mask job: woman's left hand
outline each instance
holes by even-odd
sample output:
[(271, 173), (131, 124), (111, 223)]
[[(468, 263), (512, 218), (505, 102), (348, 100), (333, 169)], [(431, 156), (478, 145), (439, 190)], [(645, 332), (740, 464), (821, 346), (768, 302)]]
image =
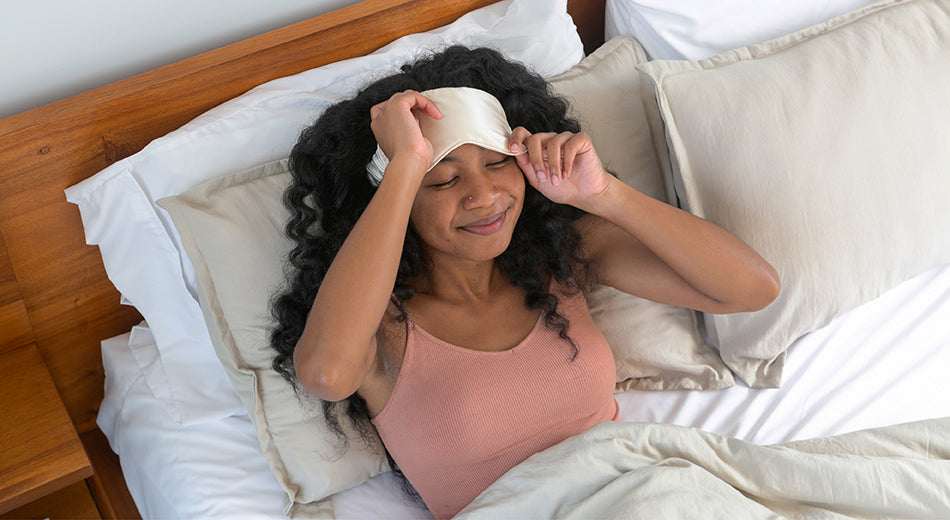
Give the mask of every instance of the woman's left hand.
[(518, 127), (513, 130), (509, 140), (509, 146), (511, 150), (526, 149), (528, 152), (516, 156), (517, 162), (530, 184), (549, 199), (557, 203), (568, 204), (583, 209), (607, 192), (608, 186), (613, 177), (605, 171), (588, 135), (584, 133), (542, 133), (532, 134), (523, 127)]

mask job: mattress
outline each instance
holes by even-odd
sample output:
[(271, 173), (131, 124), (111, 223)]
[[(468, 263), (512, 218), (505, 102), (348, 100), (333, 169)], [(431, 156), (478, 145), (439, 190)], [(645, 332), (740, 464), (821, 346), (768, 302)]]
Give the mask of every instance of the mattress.
[[(623, 421), (668, 423), (692, 427), (761, 444), (806, 439), (950, 415), (950, 378), (945, 376), (950, 364), (950, 265), (945, 266), (910, 279), (880, 297), (841, 316), (827, 326), (799, 339), (788, 352), (783, 385), (777, 389), (751, 389), (740, 384), (720, 391), (627, 391), (616, 395)], [(148, 328), (143, 324), (128, 333), (102, 342), (107, 390), (98, 421), (117, 454), (134, 500), (144, 518), (281, 517), (283, 494), (260, 450), (253, 425), (244, 413), (185, 427), (173, 420), (152, 394), (129, 348), (129, 340), (148, 341)], [(405, 497), (398, 481), (388, 472), (332, 498), (337, 518), (432, 518), (424, 508)]]

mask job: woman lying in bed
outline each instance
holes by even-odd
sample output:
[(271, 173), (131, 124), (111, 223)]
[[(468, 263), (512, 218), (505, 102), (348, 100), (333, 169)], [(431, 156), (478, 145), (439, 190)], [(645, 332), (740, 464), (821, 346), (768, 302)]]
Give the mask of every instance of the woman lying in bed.
[(453, 516), (510, 468), (537, 453), (598, 423), (617, 419), (614, 364), (608, 345), (592, 321), (582, 292), (596, 282), (660, 302), (716, 313), (751, 311), (766, 307), (779, 293), (776, 271), (746, 244), (716, 226), (639, 193), (605, 171), (590, 140), (567, 114), (566, 102), (549, 94), (545, 80), (491, 50), (452, 48), (403, 68), (402, 72), (372, 84), (352, 99), (332, 107), (302, 135), (291, 156), (293, 182), (286, 195), (293, 217), (287, 228), (296, 245), (289, 258), (295, 269), (287, 291), (276, 301), (275, 368), (293, 383), (323, 400), (328, 421), (343, 436), (334, 408), (345, 402), (346, 414), (363, 435), (372, 436), (374, 425), (394, 461), (437, 518)]

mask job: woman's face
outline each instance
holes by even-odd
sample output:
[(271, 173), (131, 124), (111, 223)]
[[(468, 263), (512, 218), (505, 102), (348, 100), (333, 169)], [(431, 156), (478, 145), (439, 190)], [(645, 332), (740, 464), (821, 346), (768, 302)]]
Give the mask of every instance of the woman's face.
[(427, 173), (415, 198), (410, 217), (412, 225), (423, 241), (430, 256), (437, 262), (440, 254), (455, 258), (480, 262), (498, 257), (507, 249), (516, 223), (522, 210), (525, 191), (525, 180), (521, 170), (513, 157), (472, 144), (465, 144), (455, 149)]

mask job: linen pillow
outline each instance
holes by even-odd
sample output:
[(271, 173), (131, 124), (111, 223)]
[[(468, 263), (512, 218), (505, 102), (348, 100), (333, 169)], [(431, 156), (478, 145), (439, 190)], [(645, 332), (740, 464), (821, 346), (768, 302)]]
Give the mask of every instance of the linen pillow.
[(492, 47), (549, 77), (565, 71), (583, 58), (583, 47), (564, 0), (508, 0), (470, 12), (453, 23), (431, 31), (405, 36), (372, 54), (323, 66), (267, 83), (213, 109), (171, 133), (150, 143), (145, 149), (66, 190), (67, 199), (80, 207), (87, 243), (99, 246), (107, 274), (126, 302), (136, 306), (148, 323), (158, 347), (144, 346), (134, 351), (151, 390), (175, 419), (186, 425), (242, 412), (243, 407), (214, 354), (199, 306), (196, 276), (170, 218), (154, 201), (181, 193), (202, 182), (287, 156), (300, 131), (325, 107), (356, 92), (360, 85), (386, 74), (423, 51), (455, 44)]
[[(605, 286), (597, 286), (587, 297), (593, 319), (605, 336), (613, 351), (617, 370), (617, 390), (637, 389), (644, 390), (687, 389), (708, 390), (725, 388), (734, 384), (734, 378), (715, 350), (708, 348), (700, 337), (691, 311), (638, 298)], [(635, 39), (622, 36), (610, 40), (571, 70), (549, 81), (556, 92), (564, 96), (571, 102), (573, 113), (590, 136), (605, 166), (627, 184), (654, 198), (667, 201), (662, 177), (639, 95), (639, 75), (634, 66), (647, 60), (644, 51)]]
[(950, 262), (950, 146), (950, 4), (941, 0), (886, 0), (828, 22), (779, 39), (731, 51), (703, 61), (660, 61), (640, 65), (643, 98), (659, 149), (669, 152), (663, 164), (682, 207), (718, 224), (745, 240), (777, 268), (783, 285), (779, 298), (761, 312), (704, 316), (707, 328), (725, 363), (741, 378), (752, 386), (779, 386), (786, 348), (799, 336), (822, 326), (841, 313), (872, 298), (917, 273)]
[[(283, 262), (292, 246), (281, 230), (290, 216), (282, 201), (282, 194), (290, 180), (286, 158), (241, 172), (208, 181), (178, 196), (160, 199), (158, 203), (172, 216), (198, 277), (200, 305), (214, 348), (256, 428), (261, 447), (270, 467), (287, 496), (290, 508), (294, 502), (313, 502), (357, 484), (384, 470), (387, 465), (379, 444), (366, 446), (354, 441), (345, 453), (326, 428), (319, 402), (296, 395), (293, 390), (271, 366), (274, 353), (269, 344), (269, 331), (272, 323), (269, 311), (270, 297), (283, 283)], [(360, 434), (347, 430), (347, 436), (356, 440)]]
[(874, 0), (759, 0), (752, 2), (745, 0), (719, 0), (712, 2), (705, 0), (607, 0), (605, 14), (605, 34), (608, 39), (618, 35), (632, 36), (642, 43), (650, 59), (703, 59), (725, 51), (779, 37), (867, 5)]
[[(300, 403), (286, 383), (271, 367), (269, 297), (282, 285), (284, 259), (291, 246), (281, 230), (289, 217), (281, 196), (290, 178), (285, 159), (208, 181), (180, 195), (159, 200), (171, 216), (198, 276), (199, 300), (216, 350), (255, 423), (265, 456), (292, 503), (290, 513), (297, 512), (306, 504), (355, 484), (382, 470), (385, 465), (380, 445), (364, 446), (355, 441), (341, 458), (338, 445), (325, 429), (321, 408), (314, 403)], [(592, 308), (597, 310), (599, 325), (605, 328), (617, 355), (621, 385), (643, 387), (718, 388), (732, 383), (731, 373), (696, 336), (690, 311), (645, 301), (604, 288), (602, 295), (591, 295)], [(612, 41), (564, 75), (550, 80), (556, 89), (577, 101), (576, 112), (587, 121), (605, 162), (626, 173), (624, 180), (658, 195), (663, 191), (646, 125), (635, 123), (643, 117), (640, 99), (626, 89), (636, 82), (634, 65), (644, 56), (634, 40), (623, 38)], [(618, 96), (617, 101), (593, 102), (587, 100), (607, 96)]]

